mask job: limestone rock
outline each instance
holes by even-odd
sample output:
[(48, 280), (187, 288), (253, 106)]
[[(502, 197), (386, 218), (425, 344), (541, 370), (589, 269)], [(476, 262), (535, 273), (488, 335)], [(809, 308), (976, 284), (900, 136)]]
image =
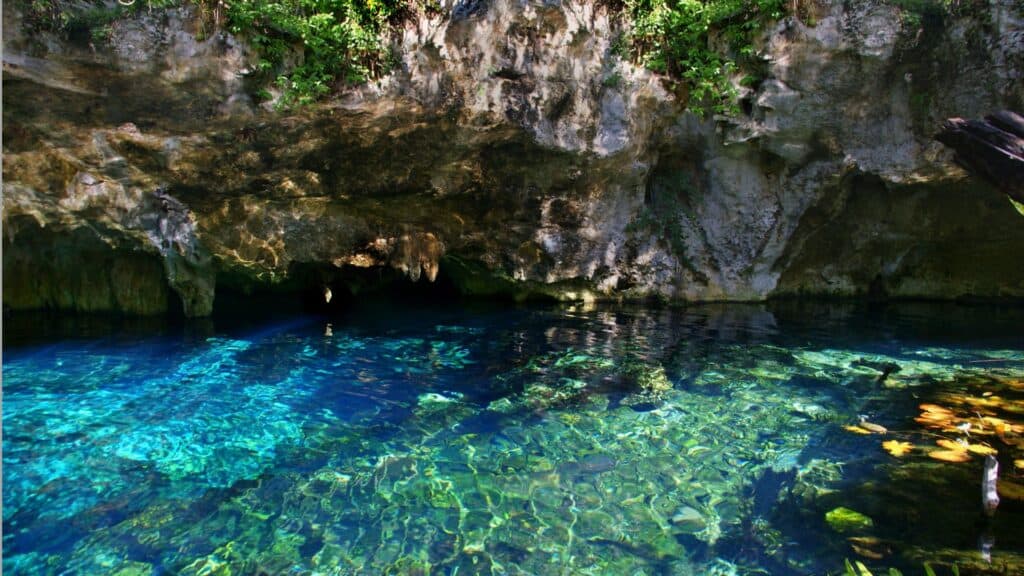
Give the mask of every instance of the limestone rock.
[(303, 291), (366, 281), (365, 270), (386, 270), (414, 281), (445, 276), (463, 292), (572, 300), (610, 299), (753, 300), (791, 294), (1014, 298), (1024, 298), (1024, 270), (1015, 259), (1024, 238), (1017, 216), (996, 191), (966, 178), (947, 150), (932, 137), (942, 119), (1024, 107), (1024, 13), (1015, 0), (1000, 0), (938, 20), (915, 20), (896, 5), (870, 0), (818, 3), (813, 24), (791, 16), (771, 25), (756, 44), (762, 65), (737, 117), (700, 118), (688, 112), (657, 76), (623, 59), (613, 48), (629, 24), (606, 3), (579, 0), (447, 2), (439, 10), (412, 17), (392, 38), (399, 63), (390, 75), (303, 110), (280, 112), (253, 104), (255, 55), (243, 38), (201, 28), (191, 7), (141, 12), (114, 25), (108, 44), (97, 45), (32, 31), (13, 2), (4, 5), (4, 266), (4, 306), (155, 313), (168, 308), (167, 295), (190, 316), (210, 313), (218, 286), (245, 293), (257, 290)]

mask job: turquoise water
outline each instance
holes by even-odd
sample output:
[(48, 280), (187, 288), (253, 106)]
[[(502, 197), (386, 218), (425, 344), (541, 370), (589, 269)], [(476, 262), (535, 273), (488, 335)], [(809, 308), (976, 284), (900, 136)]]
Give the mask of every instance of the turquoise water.
[[(676, 309), (549, 307), (446, 307), (426, 309), (385, 304), (333, 318), (311, 317), (140, 327), (112, 320), (62, 321), (23, 315), (6, 322), (3, 374), (3, 569), (8, 574), (809, 574), (839, 573), (845, 558), (917, 575), (923, 560), (972, 567), (976, 573), (1019, 566), (1024, 552), (1024, 504), (1011, 491), (1024, 474), (1014, 463), (1024, 451), (1012, 424), (1024, 418), (1024, 309), (917, 305), (874, 308), (854, 306), (711, 306)], [(971, 452), (964, 463), (929, 458), (937, 439), (997, 448), (1008, 492), (996, 517), (986, 524), (978, 513), (981, 457)], [(962, 428), (970, 418), (1001, 418), (1007, 428), (986, 435), (981, 419), (971, 429), (928, 429), (916, 421), (923, 402), (950, 406)], [(826, 521), (827, 513), (843, 506), (871, 519), (848, 527)], [(898, 459), (881, 448), (892, 439), (914, 447)], [(849, 429), (862, 421), (887, 428), (885, 433)], [(992, 564), (979, 552), (987, 541)]]

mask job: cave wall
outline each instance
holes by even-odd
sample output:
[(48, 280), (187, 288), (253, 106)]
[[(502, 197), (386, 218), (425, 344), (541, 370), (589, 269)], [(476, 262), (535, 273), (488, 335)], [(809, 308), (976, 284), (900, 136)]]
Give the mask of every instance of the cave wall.
[(448, 0), (438, 14), (411, 17), (392, 39), (401, 63), (388, 76), (301, 110), (281, 111), (251, 96), (263, 87), (251, 73), (256, 58), (244, 40), (224, 32), (202, 35), (190, 8), (145, 12), (113, 25), (109, 41), (100, 45), (31, 30), (13, 2), (4, 5), (4, 307), (160, 313), (172, 293), (188, 316), (210, 314), (219, 281), (240, 292), (360, 279), (359, 270), (388, 269), (427, 283), (442, 271), (465, 293), (563, 299), (757, 300), (782, 295), (1024, 299), (1024, 268), (1010, 261), (1024, 243), (1024, 222), (998, 193), (970, 179), (932, 137), (943, 118), (978, 116), (999, 108), (1024, 109), (1024, 9), (1014, 0), (979, 2), (954, 17), (915, 19), (891, 3), (874, 0), (818, 1), (800, 17), (791, 16), (769, 26), (758, 41), (758, 82), (742, 91), (743, 114), (727, 117), (697, 117), (659, 77), (622, 59), (613, 48), (628, 24), (602, 2), (481, 0), (469, 11)]

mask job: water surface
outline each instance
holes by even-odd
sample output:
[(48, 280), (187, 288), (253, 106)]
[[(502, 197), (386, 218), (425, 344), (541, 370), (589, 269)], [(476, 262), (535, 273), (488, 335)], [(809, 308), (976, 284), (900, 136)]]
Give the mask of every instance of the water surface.
[[(848, 557), (879, 569), (896, 566), (916, 575), (925, 559), (994, 573), (1020, 565), (1024, 549), (1024, 481), (1022, 433), (1013, 427), (1024, 418), (1024, 310), (1017, 308), (911, 304), (881, 307), (817, 305), (706, 306), (677, 309), (550, 307), (404, 307), (388, 303), (332, 318), (293, 316), (282, 319), (155, 326), (86, 317), (72, 320), (20, 315), (6, 319), (3, 375), (3, 569), (12, 574), (834, 574)], [(1006, 487), (999, 513), (987, 524), (978, 513), (982, 455), (967, 449), (997, 450)], [(938, 461), (939, 440), (964, 446), (965, 462)], [(931, 426), (921, 405), (938, 406), (952, 415)], [(849, 524), (825, 519), (838, 508), (857, 512)], [(910, 453), (892, 457), (882, 445), (904, 441)]]

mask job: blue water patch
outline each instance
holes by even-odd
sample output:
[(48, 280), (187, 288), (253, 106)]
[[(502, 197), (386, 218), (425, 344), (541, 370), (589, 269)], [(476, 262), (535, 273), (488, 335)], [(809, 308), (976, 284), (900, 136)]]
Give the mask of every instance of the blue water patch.
[[(784, 309), (720, 305), (682, 310), (642, 309), (519, 308), (465, 312), (395, 309), (387, 316), (296, 320), (243, 329), (225, 328), (199, 338), (187, 332), (128, 338), (98, 334), (6, 348), (4, 360), (3, 453), (4, 570), (16, 574), (279, 574), (491, 573), (498, 574), (806, 574), (838, 571), (847, 557), (876, 566), (915, 569), (926, 560), (985, 569), (972, 530), (995, 535), (994, 566), (1016, 566), (1024, 553), (1014, 486), (1022, 485), (1024, 441), (1024, 341), (1015, 329), (1021, 310), (921, 308), (875, 312), (846, 308)], [(983, 529), (955, 519), (977, 512), (977, 480), (985, 451), (997, 451), (1011, 503)], [(828, 520), (847, 507), (872, 521), (851, 531)], [(940, 524), (943, 512), (955, 528), (906, 530), (907, 517)], [(960, 462), (944, 461), (938, 439), (949, 443)]]

